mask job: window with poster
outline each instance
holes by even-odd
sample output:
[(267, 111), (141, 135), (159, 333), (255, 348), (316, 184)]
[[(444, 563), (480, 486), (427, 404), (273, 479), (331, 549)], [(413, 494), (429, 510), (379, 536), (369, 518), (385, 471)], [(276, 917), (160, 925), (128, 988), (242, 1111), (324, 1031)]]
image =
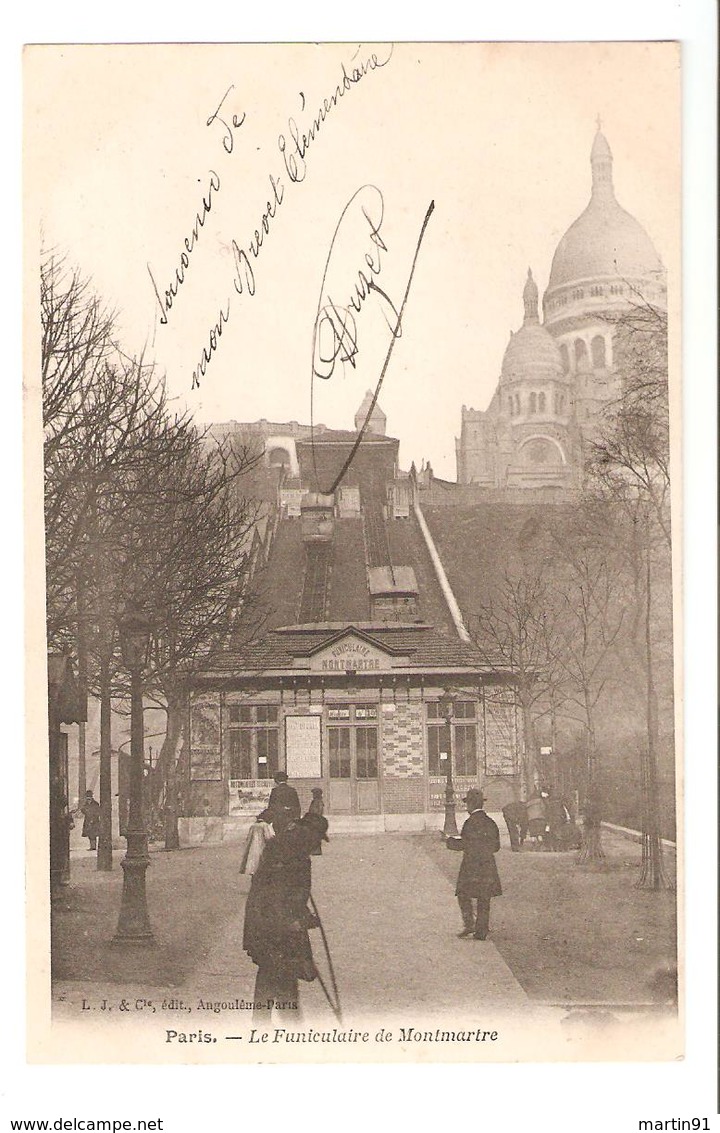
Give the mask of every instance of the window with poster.
[(236, 780), (272, 779), (278, 769), (279, 749), (279, 709), (275, 705), (229, 704), (228, 709), (228, 722), (230, 778)]
[[(476, 702), (459, 700), (453, 702), (450, 724), (442, 714), (440, 702), (431, 702), (427, 704), (427, 729), (428, 771), (431, 776), (447, 775), (447, 753), (452, 752), (453, 773), (459, 777), (474, 777), (477, 772)], [(449, 727), (453, 730), (450, 736)]]

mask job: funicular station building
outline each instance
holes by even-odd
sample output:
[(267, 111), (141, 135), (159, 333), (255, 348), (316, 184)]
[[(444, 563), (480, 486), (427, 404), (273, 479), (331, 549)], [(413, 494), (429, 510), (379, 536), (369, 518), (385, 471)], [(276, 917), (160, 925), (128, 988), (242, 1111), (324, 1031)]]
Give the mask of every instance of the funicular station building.
[[(312, 787), (321, 786), (335, 829), (342, 822), (385, 829), (415, 829), (440, 822), (447, 767), (451, 765), (458, 800), (470, 785), (483, 784), (491, 811), (499, 809), (518, 790), (523, 738), (511, 673), (470, 637), (478, 602), (492, 603), (493, 588), (548, 514), (573, 502), (581, 491), (584, 451), (620, 386), (612, 324), (641, 297), (662, 310), (666, 304), (666, 271), (646, 231), (615, 199), (611, 148), (599, 127), (590, 151), (590, 201), (557, 244), (543, 301), (530, 271), (522, 294), (524, 321), (507, 345), (495, 393), (485, 411), (464, 408), (457, 446), (457, 483), (438, 480), (428, 465), (404, 475), (398, 468), (399, 441), (386, 435), (386, 417), (367, 393), (350, 432), (266, 422), (218, 428), (248, 430), (263, 442), (268, 506), (255, 546), (269, 614), (262, 637), (248, 645), (241, 631), (194, 676), (190, 696), (190, 746), (184, 794), (187, 823), (230, 830), (236, 815), (257, 813), (267, 797), (275, 769), (286, 769), (306, 804)], [(452, 717), (446, 720), (439, 701), (446, 690), (452, 700)], [(623, 726), (616, 704), (611, 713), (616, 731)]]
[[(470, 786), (484, 785), (490, 809), (499, 809), (517, 790), (522, 733), (511, 676), (472, 643), (420, 504), (416, 478), (398, 471), (398, 440), (385, 435), (385, 418), (377, 406), (358, 445), (358, 431), (367, 414), (369, 394), (356, 415), (356, 431), (317, 430), (313, 437), (275, 437), (266, 458), (281, 466), (277, 514), (269, 529), (269, 554), (258, 578), (269, 615), (260, 635), (243, 645), (242, 631), (193, 675), (190, 692), (190, 744), (186, 770), (184, 836), (190, 841), (231, 837), (265, 806), (276, 769), (286, 770), (305, 807), (315, 786), (321, 788), (334, 829), (419, 830), (442, 824), (449, 763), (458, 804)], [(355, 454), (336, 491), (329, 491), (356, 444)]]

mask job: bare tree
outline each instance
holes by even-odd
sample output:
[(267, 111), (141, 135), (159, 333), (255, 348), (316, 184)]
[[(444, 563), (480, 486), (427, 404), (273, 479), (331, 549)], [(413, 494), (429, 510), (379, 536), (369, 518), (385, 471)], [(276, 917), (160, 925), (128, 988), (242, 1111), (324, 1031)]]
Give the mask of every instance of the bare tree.
[(658, 720), (656, 678), (657, 632), (655, 578), (669, 579), (671, 531), (667, 346), (667, 317), (665, 312), (639, 298), (616, 325), (616, 358), (622, 384), (619, 398), (605, 413), (597, 440), (592, 444), (586, 467), (587, 492), (606, 502), (614, 517), (616, 541), (625, 553), (633, 581), (636, 656), (644, 674), (645, 730), (646, 736), (641, 759), (643, 860), (639, 886), (659, 890), (669, 885), (664, 866), (660, 827), (657, 762), (658, 744)]
[(620, 381), (619, 397), (609, 404), (602, 417), (599, 437), (590, 447), (586, 469), (586, 481), (590, 490), (616, 502), (641, 498), (652, 513), (653, 520), (669, 548), (671, 540), (670, 511), (670, 450), (668, 384), (668, 325), (666, 312), (646, 302), (639, 295), (630, 308), (615, 323), (614, 334), (615, 359)]
[[(583, 806), (587, 813), (594, 809), (598, 797), (596, 727), (597, 711), (613, 672), (613, 663), (617, 657), (616, 647), (624, 617), (620, 594), (621, 581), (607, 541), (599, 540), (597, 528), (586, 524), (583, 515), (558, 543), (558, 565), (556, 575), (556, 597), (559, 615), (556, 620), (558, 645), (556, 656), (558, 668), (565, 677), (564, 686), (566, 701), (575, 706), (583, 725), (586, 761)], [(583, 828), (583, 843), (578, 858), (579, 862), (601, 863), (604, 859), (599, 822), (587, 821)]]
[(525, 797), (534, 786), (538, 772), (538, 747), (535, 723), (538, 715), (544, 713), (550, 689), (556, 686), (559, 676), (557, 657), (558, 644), (554, 604), (549, 583), (541, 568), (527, 568), (514, 573), (506, 570), (489, 601), (478, 606), (469, 620), (469, 630), (476, 646), (492, 664), (499, 664), (511, 671), (523, 721), (524, 752), (521, 764), (521, 788)]
[[(139, 598), (153, 610), (155, 625), (153, 670), (148, 679), (147, 692), (159, 693), (167, 713), (167, 731), (159, 762), (161, 787), (164, 774), (174, 775), (183, 719), (183, 682), (187, 667), (227, 633), (241, 601), (248, 602), (246, 578), (256, 514), (239, 489), (239, 480), (255, 460), (243, 449), (222, 448), (200, 435), (188, 418), (169, 414), (164, 383), (143, 357), (129, 358), (114, 340), (112, 320), (88, 284), (61, 259), (50, 255), (43, 261), (41, 277), (45, 451), (46, 554), (48, 639), (76, 651), (85, 685), (100, 699), (101, 747), (99, 868), (112, 868), (110, 770), (112, 701), (127, 698), (126, 676), (119, 659), (117, 625), (126, 604)], [(169, 822), (169, 841), (176, 840), (176, 809)]]
[(248, 576), (258, 508), (242, 494), (242, 478), (258, 459), (243, 448), (219, 446), (193, 429), (185, 433), (180, 453), (170, 451), (167, 434), (159, 437), (156, 455), (145, 462), (135, 482), (134, 497), (126, 519), (140, 535), (134, 543), (132, 573), (140, 583), (145, 603), (152, 608), (155, 624), (148, 688), (167, 715), (167, 729), (151, 781), (152, 804), (156, 806), (165, 793), (165, 848), (177, 848), (177, 770), (183, 744), (186, 716), (186, 679), (194, 664), (227, 639), (240, 609), (249, 605)]

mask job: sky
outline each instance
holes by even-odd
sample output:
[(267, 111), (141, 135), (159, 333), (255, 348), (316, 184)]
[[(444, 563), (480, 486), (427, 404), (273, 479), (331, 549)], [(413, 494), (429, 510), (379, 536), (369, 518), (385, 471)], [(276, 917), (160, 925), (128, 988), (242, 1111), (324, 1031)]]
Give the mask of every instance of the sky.
[[(494, 389), (509, 336), (522, 322), (522, 287), (530, 265), (543, 292), (557, 242), (590, 198), (589, 155), (598, 116), (613, 151), (617, 198), (646, 227), (668, 268), (677, 256), (679, 149), (678, 53), (673, 44), (524, 44), (264, 46), (188, 45), (37, 47), (26, 58), (26, 203), (32, 233), (77, 266), (115, 313), (124, 350), (153, 357), (179, 407), (188, 407), (199, 421), (311, 420), (329, 427), (348, 428), (367, 388), (375, 389), (387, 358), (379, 399), (390, 435), (401, 438), (401, 466), (429, 458), (437, 475), (455, 478), (454, 437), (459, 434), (462, 405), (485, 409)], [(335, 100), (301, 158), (293, 141), (293, 119), (299, 139), (344, 78), (363, 64), (366, 72)], [(329, 301), (356, 316), (351, 340), (341, 314), (321, 320), (313, 349), (318, 313)], [(399, 338), (390, 334), (410, 279)], [(385, 292), (365, 292), (363, 276)]]

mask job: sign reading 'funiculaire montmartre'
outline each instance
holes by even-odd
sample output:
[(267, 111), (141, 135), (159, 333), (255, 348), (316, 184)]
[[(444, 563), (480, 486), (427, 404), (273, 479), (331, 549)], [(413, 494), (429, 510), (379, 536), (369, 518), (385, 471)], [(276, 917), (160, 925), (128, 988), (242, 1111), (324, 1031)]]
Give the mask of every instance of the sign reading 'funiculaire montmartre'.
[(312, 671), (325, 672), (382, 672), (403, 663), (403, 658), (391, 656), (359, 637), (348, 635), (341, 640), (312, 656), (309, 663)]

